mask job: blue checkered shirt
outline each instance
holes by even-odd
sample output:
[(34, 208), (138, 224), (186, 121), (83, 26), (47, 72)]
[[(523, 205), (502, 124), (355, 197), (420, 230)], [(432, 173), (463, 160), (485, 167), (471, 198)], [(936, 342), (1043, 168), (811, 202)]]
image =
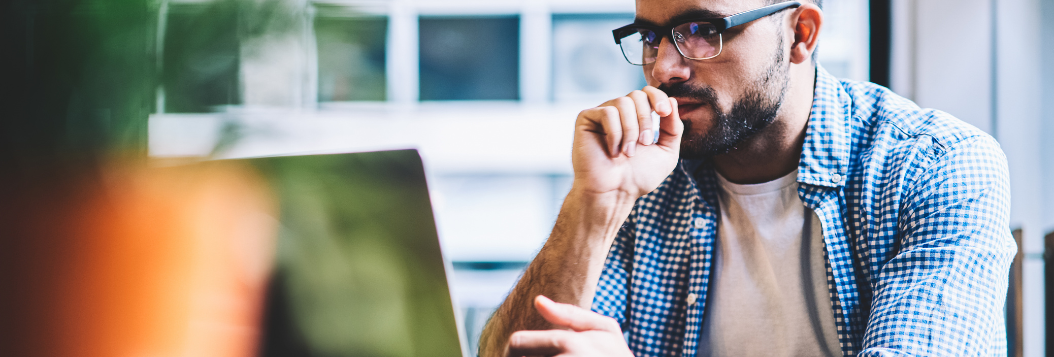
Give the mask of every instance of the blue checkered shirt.
[[(821, 222), (830, 297), (843, 356), (979, 356), (1006, 355), (1004, 310), (1009, 268), (1017, 249), (1009, 229), (1010, 192), (1006, 159), (994, 138), (944, 112), (920, 108), (912, 102), (874, 84), (837, 80), (818, 66), (811, 114), (798, 169), (799, 195), (804, 204), (815, 211)], [(697, 172), (690, 172), (686, 160), (654, 191), (640, 198), (612, 244), (591, 309), (620, 321), (629, 346), (636, 356), (695, 356), (704, 313), (719, 216), (718, 189), (712, 166), (704, 162)], [(765, 336), (757, 336), (757, 343), (765, 343)]]

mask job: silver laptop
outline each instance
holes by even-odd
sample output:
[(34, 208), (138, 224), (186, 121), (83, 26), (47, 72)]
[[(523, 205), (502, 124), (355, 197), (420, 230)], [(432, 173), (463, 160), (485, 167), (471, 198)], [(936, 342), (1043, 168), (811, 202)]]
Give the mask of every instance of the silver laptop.
[(259, 356), (407, 356), (464, 356), (464, 343), (448, 285), (448, 269), (441, 252), (421, 159), (415, 149), (361, 153), (240, 159), (256, 168), (269, 183), (280, 203), (277, 265), (267, 294)]

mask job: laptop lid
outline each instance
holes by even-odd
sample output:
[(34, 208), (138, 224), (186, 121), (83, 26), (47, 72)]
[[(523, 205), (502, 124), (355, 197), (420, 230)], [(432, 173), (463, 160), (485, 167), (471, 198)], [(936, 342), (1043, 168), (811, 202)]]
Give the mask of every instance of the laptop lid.
[(464, 356), (464, 347), (448, 284), (447, 267), (441, 252), (421, 159), (415, 149), (377, 152), (239, 159), (255, 168), (268, 181), (279, 204), (279, 231), (276, 269), (268, 290), (259, 356)]

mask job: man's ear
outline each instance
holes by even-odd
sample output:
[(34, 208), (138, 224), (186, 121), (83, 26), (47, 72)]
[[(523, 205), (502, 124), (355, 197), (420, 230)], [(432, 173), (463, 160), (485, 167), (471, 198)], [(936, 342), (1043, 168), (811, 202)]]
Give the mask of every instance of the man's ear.
[(790, 50), (790, 60), (792, 63), (799, 64), (811, 59), (811, 56), (818, 43), (818, 35), (823, 23), (823, 14), (821, 9), (817, 6), (813, 4), (804, 4), (797, 9), (792, 17), (790, 22), (793, 26), (794, 40)]

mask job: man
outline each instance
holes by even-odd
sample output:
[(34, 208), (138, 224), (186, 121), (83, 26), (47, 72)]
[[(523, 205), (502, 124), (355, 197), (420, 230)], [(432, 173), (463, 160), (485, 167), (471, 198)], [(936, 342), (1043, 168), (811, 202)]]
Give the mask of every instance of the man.
[[(922, 108), (874, 84), (835, 80), (812, 59), (823, 20), (820, 4), (758, 0), (637, 0), (635, 23), (613, 31), (629, 62), (642, 65), (649, 86), (582, 112), (577, 119), (573, 149), (574, 181), (549, 239), (484, 331), (480, 355), (641, 356), (784, 356), (1005, 355), (1004, 304), (1009, 266), (1016, 249), (1008, 229), (1009, 188), (1005, 158), (993, 138), (943, 112)], [(652, 123), (652, 111), (660, 117), (657, 129)]]

